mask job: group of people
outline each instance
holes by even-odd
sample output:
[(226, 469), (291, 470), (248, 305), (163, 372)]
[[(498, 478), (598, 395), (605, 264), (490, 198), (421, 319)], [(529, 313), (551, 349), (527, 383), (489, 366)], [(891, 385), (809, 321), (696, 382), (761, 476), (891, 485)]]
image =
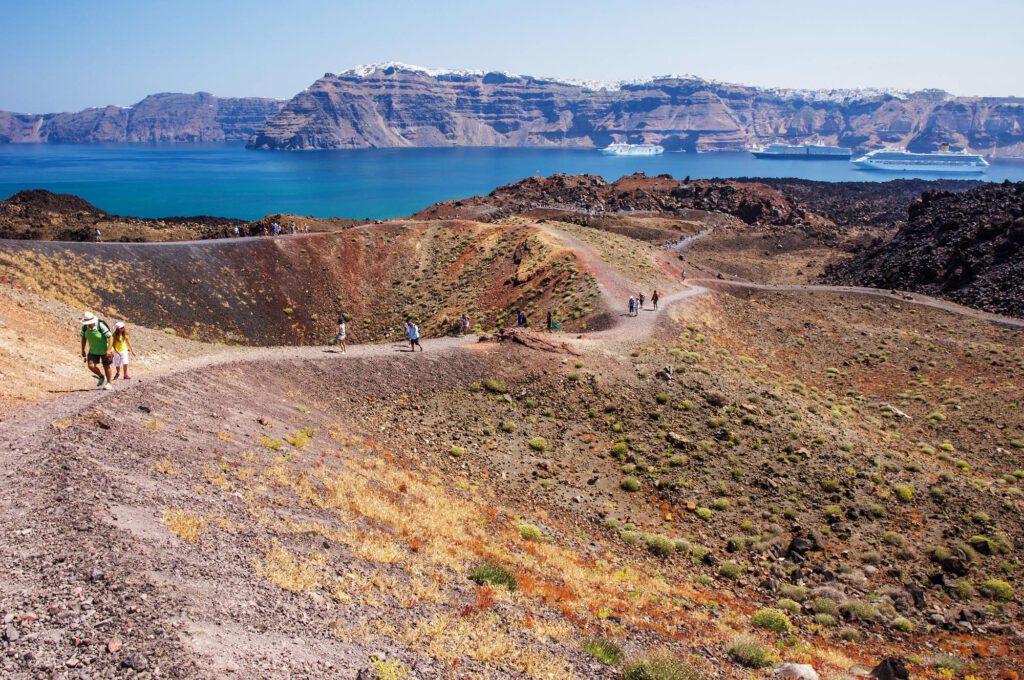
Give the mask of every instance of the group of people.
[(113, 328), (90, 312), (85, 312), (81, 320), (81, 354), (89, 369), (97, 378), (97, 389), (112, 390), (112, 381), (119, 379), (131, 380), (129, 373), (130, 358), (137, 355), (130, 341), (126, 324), (122, 321), (117, 322)]
[[(285, 233), (285, 228), (273, 221), (270, 226), (262, 225), (259, 232), (261, 236), (279, 236)], [(288, 233), (295, 235), (301, 233), (308, 234), (310, 230), (308, 224), (305, 224), (300, 227), (293, 222), (288, 226)], [(237, 237), (243, 236), (239, 225), (232, 226), (232, 236)]]
[[(423, 348), (420, 342), (421, 333), (418, 325), (412, 319), (404, 321), (404, 326), (406, 337), (410, 344), (410, 351), (415, 351), (417, 347), (422, 352)], [(347, 323), (344, 314), (339, 314), (337, 321), (337, 331), (335, 337), (335, 344), (341, 348), (342, 353), (347, 353)], [(468, 317), (463, 316), (463, 326), (468, 329)]]
[[(643, 310), (647, 299), (641, 291), (631, 295), (628, 300), (628, 316), (637, 316), (639, 312)], [(658, 305), (660, 296), (658, 290), (653, 290), (650, 300), (654, 311), (658, 310)]]

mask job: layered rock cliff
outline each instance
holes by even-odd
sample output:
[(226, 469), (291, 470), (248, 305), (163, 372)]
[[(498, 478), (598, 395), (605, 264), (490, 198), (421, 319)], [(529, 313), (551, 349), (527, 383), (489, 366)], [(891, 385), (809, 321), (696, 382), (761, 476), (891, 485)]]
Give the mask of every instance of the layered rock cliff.
[(83, 110), (79, 112), (36, 115), (0, 112), (0, 143), (187, 142), (244, 141), (254, 134), (268, 119), (282, 108), (284, 101), (263, 98), (221, 98), (203, 92), (192, 94), (167, 93), (151, 95), (129, 108), (111, 106)]
[(295, 97), (248, 142), (251, 149), (326, 149), (380, 147), (507, 146), (601, 147), (613, 141), (660, 143), (670, 150), (740, 150), (753, 143), (777, 140), (796, 142), (817, 140), (862, 148), (891, 144), (905, 145), (915, 150), (931, 150), (946, 142), (988, 154), (1024, 156), (1024, 99), (961, 98), (935, 90), (907, 93), (861, 90), (806, 91), (770, 89), (713, 82), (690, 76), (671, 76), (630, 83), (583, 84), (499, 73), (440, 71), (392, 63), (358, 68), (339, 74), (327, 74)]

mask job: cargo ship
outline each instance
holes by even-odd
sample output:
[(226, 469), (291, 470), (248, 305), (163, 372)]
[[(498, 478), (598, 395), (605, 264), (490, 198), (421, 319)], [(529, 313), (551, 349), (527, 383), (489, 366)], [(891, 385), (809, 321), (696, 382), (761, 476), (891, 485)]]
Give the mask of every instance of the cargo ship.
[(850, 148), (817, 144), (792, 145), (781, 143), (773, 143), (771, 144), (753, 147), (749, 150), (756, 158), (763, 159), (829, 160), (849, 160), (853, 154)]
[(870, 170), (897, 172), (966, 174), (985, 173), (989, 164), (981, 155), (971, 153), (964, 149), (958, 152), (950, 151), (948, 145), (943, 145), (940, 151), (931, 153), (915, 153), (902, 148), (894, 148), (876, 149), (853, 161), (856, 166)]
[(601, 150), (603, 154), (619, 156), (649, 156), (664, 154), (664, 147), (657, 145), (618, 143), (613, 143)]

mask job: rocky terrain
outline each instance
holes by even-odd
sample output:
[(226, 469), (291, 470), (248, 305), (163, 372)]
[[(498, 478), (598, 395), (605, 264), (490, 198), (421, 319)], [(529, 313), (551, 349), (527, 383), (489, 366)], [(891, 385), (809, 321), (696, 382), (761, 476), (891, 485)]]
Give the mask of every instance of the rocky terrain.
[(891, 239), (880, 238), (861, 254), (832, 268), (827, 278), (833, 281), (880, 287), (895, 287), (927, 293), (990, 311), (1019, 316), (1024, 312), (1024, 183), (1005, 183), (998, 185), (985, 185), (962, 192), (927, 191), (910, 206), (906, 222)]
[(906, 93), (870, 91), (804, 91), (768, 89), (709, 81), (691, 76), (667, 76), (644, 81), (590, 85), (499, 73), (441, 71), (391, 63), (358, 68), (338, 74), (328, 73), (293, 98), (248, 141), (251, 149), (325, 149), (379, 147), (498, 146), (602, 147), (614, 141), (660, 143), (670, 150), (702, 151), (743, 150), (753, 143), (777, 140), (796, 142), (821, 140), (861, 149), (896, 143), (917, 150), (935, 150), (944, 142), (992, 155), (1024, 156), (1024, 99), (960, 97), (934, 90)]
[(151, 95), (130, 107), (108, 106), (71, 113), (27, 114), (0, 111), (0, 143), (101, 143), (210, 142), (246, 140), (263, 126), (265, 122), (282, 108), (284, 102), (263, 98), (221, 98), (201, 91), (194, 94), (164, 93)]
[[(22, 239), (0, 244), (0, 513), (0, 677), (72, 677), (645, 678), (851, 680), (896, 667), (928, 680), (1020, 680), (1024, 485), (1024, 321), (1001, 319), (918, 294), (791, 284), (818, 277), (830, 253), (894, 233), (884, 193), (869, 187), (751, 182), (557, 176), (525, 180), (485, 196), (438, 204), (417, 217), (309, 235), (167, 243), (62, 243)], [(1019, 216), (1019, 187), (948, 185), (914, 203), (900, 232), (945, 219), (1007, 248)], [(84, 307), (131, 324), (139, 353), (132, 381), (97, 391), (76, 352), (76, 320)], [(96, 213), (74, 197), (39, 195), (25, 201), (59, 212)], [(425, 352), (406, 352), (400, 322), (410, 316), (422, 321)], [(623, 302), (631, 292), (657, 290), (661, 303), (628, 317)], [(347, 353), (327, 343), (337, 312), (350, 316)], [(452, 322), (467, 311), (475, 327), (471, 336), (454, 335)], [(526, 309), (533, 329), (510, 330), (511, 313)], [(549, 310), (563, 326), (556, 334), (538, 329)], [(897, 184), (893, 202), (912, 196), (914, 187)]]

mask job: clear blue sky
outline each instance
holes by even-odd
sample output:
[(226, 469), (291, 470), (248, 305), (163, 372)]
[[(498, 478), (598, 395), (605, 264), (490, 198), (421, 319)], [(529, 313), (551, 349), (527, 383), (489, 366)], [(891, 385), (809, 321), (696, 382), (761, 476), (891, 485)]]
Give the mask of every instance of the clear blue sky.
[(30, 112), (75, 110), (89, 106), (132, 103), (153, 92), (203, 90), (226, 96), (255, 95), (289, 98), (325, 72), (337, 72), (361, 63), (394, 60), (427, 66), (492, 69), (563, 78), (615, 79), (687, 72), (724, 81), (788, 87), (939, 87), (959, 94), (1024, 95), (1024, 0), (865, 0), (845, 2), (822, 0), (499, 0), (389, 0), (181, 0), (161, 2), (154, 0), (0, 0), (3, 34), (0, 44), (0, 109)]

